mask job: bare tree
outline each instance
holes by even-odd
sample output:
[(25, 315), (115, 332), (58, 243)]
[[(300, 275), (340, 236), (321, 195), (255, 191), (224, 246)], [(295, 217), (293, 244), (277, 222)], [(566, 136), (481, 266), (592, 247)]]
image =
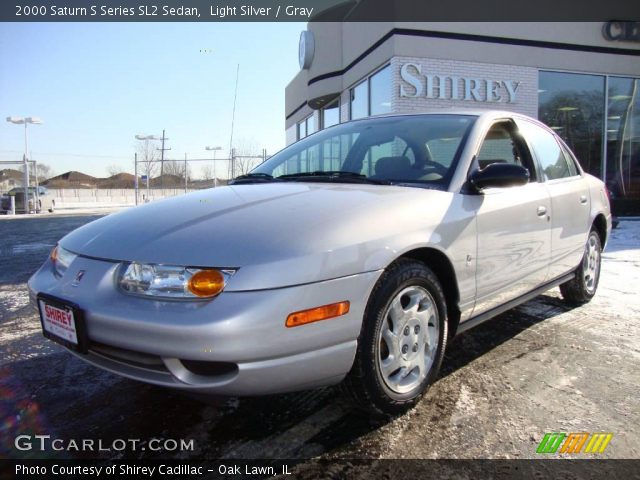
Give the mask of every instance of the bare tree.
[(55, 176), (55, 172), (49, 165), (42, 163), (37, 163), (37, 177), (38, 183), (40, 183), (54, 176)]
[(119, 174), (123, 172), (123, 170), (121, 166), (117, 164), (112, 164), (108, 166), (107, 165), (106, 171), (107, 169), (107, 174), (111, 177), (112, 177)]
[(156, 145), (153, 140), (148, 139), (137, 142), (136, 147), (137, 157), (139, 165), (139, 170), (142, 175), (146, 175), (148, 179), (151, 179), (158, 169), (159, 159), (159, 153), (156, 148)]
[(165, 159), (163, 169), (164, 175), (180, 177), (182, 173), (182, 169), (181, 165), (179, 165), (177, 161), (173, 160), (169, 160)]
[(236, 176), (246, 174), (258, 165), (263, 161), (262, 156), (263, 152), (255, 140), (251, 139), (241, 138), (237, 142), (234, 148), (234, 175)]
[(213, 168), (211, 165), (207, 164), (201, 167), (201, 176), (203, 180), (212, 180), (213, 178)]
[(234, 149), (237, 156), (256, 156), (261, 154), (261, 149), (258, 144), (254, 139), (240, 138), (235, 142)]
[(237, 176), (247, 174), (251, 169), (251, 165), (252, 163), (250, 158), (244, 156), (240, 156), (236, 155), (234, 158), (234, 176)]
[(173, 176), (178, 177), (184, 179), (186, 174), (187, 179), (189, 179), (191, 175), (190, 168), (188, 164), (187, 164), (185, 173), (185, 163), (184, 161), (170, 160), (165, 160), (164, 165), (164, 174)]

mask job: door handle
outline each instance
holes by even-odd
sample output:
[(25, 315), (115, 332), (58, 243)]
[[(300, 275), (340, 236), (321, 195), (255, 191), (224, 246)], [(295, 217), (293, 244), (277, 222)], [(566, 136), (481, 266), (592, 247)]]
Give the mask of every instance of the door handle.
[(587, 204), (588, 198), (587, 200), (587, 196), (583, 195), (580, 198), (580, 203), (583, 205)]
[(537, 209), (537, 215), (540, 217), (546, 216), (547, 210), (545, 206), (539, 206)]

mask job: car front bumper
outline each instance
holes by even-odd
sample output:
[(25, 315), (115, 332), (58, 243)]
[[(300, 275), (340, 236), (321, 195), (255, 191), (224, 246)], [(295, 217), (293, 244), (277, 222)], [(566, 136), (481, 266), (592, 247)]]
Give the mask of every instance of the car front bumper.
[[(349, 371), (353, 363), (367, 298), (382, 271), (368, 272), (316, 283), (267, 290), (226, 292), (209, 301), (166, 301), (123, 294), (116, 286), (117, 263), (81, 257), (77, 257), (62, 278), (54, 276), (51, 262), (47, 261), (29, 280), (30, 297), (35, 306), (37, 294), (44, 293), (79, 306), (85, 319), (89, 346), (88, 354), (72, 352), (81, 359), (109, 371), (140, 381), (174, 388), (221, 395), (261, 395), (306, 389), (338, 383)], [(344, 300), (350, 301), (350, 311), (343, 316), (293, 328), (285, 328), (285, 320), (290, 313)], [(80, 282), (73, 281), (80, 270), (85, 272)]]

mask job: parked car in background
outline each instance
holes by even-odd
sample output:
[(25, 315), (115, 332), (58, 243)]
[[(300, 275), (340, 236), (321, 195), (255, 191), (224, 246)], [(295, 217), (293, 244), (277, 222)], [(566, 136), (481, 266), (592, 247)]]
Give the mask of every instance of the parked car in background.
[(189, 391), (228, 395), (262, 395), (342, 383), (356, 405), (379, 415), (397, 414), (414, 405), (437, 376), (449, 338), (558, 285), (565, 300), (574, 306), (587, 302), (597, 293), (602, 249), (611, 233), (611, 213), (603, 182), (584, 172), (568, 147), (552, 130), (536, 120), (507, 111), (457, 112), (376, 117), (348, 122), (322, 130), (282, 150), (247, 175), (236, 178), (230, 185), (148, 204), (94, 221), (64, 237), (29, 283), (31, 299), (39, 308), (44, 334), (89, 363), (132, 379)]
[(16, 213), (40, 213), (43, 211), (53, 212), (55, 208), (55, 201), (52, 196), (48, 191), (46, 187), (38, 186), (40, 187), (29, 187), (29, 195), (28, 202), (25, 207), (24, 196), (24, 187), (16, 187), (12, 189), (6, 194), (1, 197), (0, 202), (0, 208), (4, 213), (8, 213), (11, 209), (11, 197), (15, 198), (15, 209)]

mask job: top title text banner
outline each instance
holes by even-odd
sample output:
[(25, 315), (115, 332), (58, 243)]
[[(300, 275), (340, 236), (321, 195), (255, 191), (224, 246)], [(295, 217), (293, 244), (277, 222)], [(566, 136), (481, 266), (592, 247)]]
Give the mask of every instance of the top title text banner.
[(180, 0), (13, 0), (3, 0), (0, 4), (0, 21), (27, 22), (120, 22), (124, 21), (147, 22), (210, 22), (227, 21), (240, 22), (263, 21), (275, 22), (282, 21), (309, 22), (335, 21), (356, 22), (365, 21), (384, 22), (468, 21), (527, 21), (579, 21), (640, 20), (640, 2), (625, 0), (609, 0), (605, 2), (586, 2), (575, 0), (559, 2), (555, 0), (514, 0), (507, 2), (500, 0), (459, 0), (452, 2), (425, 0), (419, 2), (398, 0)]

